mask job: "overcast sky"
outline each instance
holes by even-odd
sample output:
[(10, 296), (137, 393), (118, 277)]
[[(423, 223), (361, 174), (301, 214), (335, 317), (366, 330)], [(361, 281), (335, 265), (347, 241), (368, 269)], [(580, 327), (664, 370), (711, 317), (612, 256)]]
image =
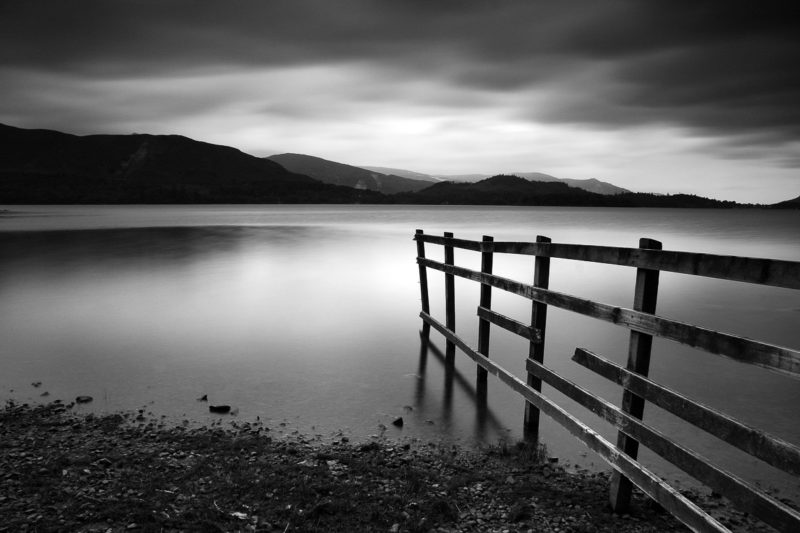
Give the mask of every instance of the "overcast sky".
[(132, 132), (185, 135), (199, 140), (233, 146), (259, 157), (284, 152), (304, 153), (350, 164), (396, 167), (433, 174), (543, 172), (566, 178), (597, 178), (637, 191), (668, 193), (683, 192), (747, 202), (776, 202), (800, 195), (800, 25), (797, 18), (767, 2), (611, 1), (462, 1), (344, 0), (228, 1), (0, 0), (0, 122), (20, 127), (55, 129), (76, 134)]

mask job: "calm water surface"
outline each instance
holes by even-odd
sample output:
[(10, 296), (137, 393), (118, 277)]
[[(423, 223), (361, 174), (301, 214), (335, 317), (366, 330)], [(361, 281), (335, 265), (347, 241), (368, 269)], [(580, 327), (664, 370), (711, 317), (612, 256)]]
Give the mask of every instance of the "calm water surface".
[[(445, 342), (433, 333), (434, 350), (420, 346), (419, 293), (413, 231), (420, 227), (428, 233), (454, 232), (457, 237), (480, 239), (485, 233), (499, 240), (532, 240), (544, 234), (554, 241), (635, 247), (640, 237), (658, 238), (666, 249), (800, 260), (800, 212), (624, 209), (317, 206), (88, 207), (5, 206), (0, 219), (0, 400), (37, 401), (87, 394), (96, 398), (86, 409), (109, 411), (145, 408), (156, 416), (204, 422), (217, 420), (197, 398), (206, 393), (212, 402), (237, 406), (240, 420), (260, 418), (276, 432), (300, 431), (326, 440), (341, 432), (359, 441), (374, 435), (450, 440), (469, 445), (521, 438), (522, 400), (490, 377), (488, 410), (475, 408), (474, 365), (459, 354), (453, 379), (446, 379), (439, 351)], [(800, 443), (800, 381), (657, 339), (650, 377), (794, 443)], [(657, 312), (669, 317), (794, 348), (800, 347), (800, 292), (664, 273)], [(569, 361), (576, 346), (584, 347), (620, 363), (625, 362), (628, 332), (621, 328), (553, 309), (549, 310), (546, 364), (616, 404), (621, 391)], [(650, 406), (645, 419), (747, 479), (780, 489), (781, 495), (798, 499), (799, 483)], [(627, 308), (632, 305), (633, 269), (553, 260), (550, 287)], [(605, 465), (555, 424), (543, 419), (542, 434), (553, 455), (582, 467), (601, 468)], [(457, 279), (457, 331), (476, 346), (478, 285)], [(492, 331), (492, 357), (524, 378), (525, 342), (496, 329)], [(496, 257), (495, 273), (530, 282), (533, 257)], [(530, 320), (530, 302), (495, 290), (493, 307), (521, 321)], [(443, 321), (443, 274), (430, 272), (432, 313)], [(581, 408), (565, 400), (567, 407), (613, 440), (614, 431)], [(687, 481), (674, 469), (645, 452), (644, 460), (663, 476)], [(456, 250), (456, 264), (479, 268), (479, 254)], [(441, 247), (428, 246), (428, 256), (441, 260)], [(398, 415), (406, 420), (402, 430), (390, 425)], [(545, 394), (563, 399), (545, 386)]]

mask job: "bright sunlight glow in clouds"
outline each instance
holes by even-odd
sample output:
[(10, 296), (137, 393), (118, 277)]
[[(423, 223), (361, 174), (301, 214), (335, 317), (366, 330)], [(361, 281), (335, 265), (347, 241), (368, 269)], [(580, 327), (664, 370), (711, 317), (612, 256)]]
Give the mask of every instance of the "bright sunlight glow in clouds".
[(18, 127), (55, 129), (74, 134), (123, 133), (181, 134), (198, 140), (233, 146), (258, 157), (285, 152), (303, 153), (350, 164), (393, 167), (433, 174), (543, 172), (564, 178), (597, 178), (636, 191), (667, 193), (683, 192), (729, 200), (772, 203), (795, 197), (800, 193), (800, 28), (797, 17), (780, 2), (638, 2), (633, 0), (557, 2), (530, 1), (278, 0), (229, 2), (133, 0), (9, 1), (0, 5), (0, 122)]

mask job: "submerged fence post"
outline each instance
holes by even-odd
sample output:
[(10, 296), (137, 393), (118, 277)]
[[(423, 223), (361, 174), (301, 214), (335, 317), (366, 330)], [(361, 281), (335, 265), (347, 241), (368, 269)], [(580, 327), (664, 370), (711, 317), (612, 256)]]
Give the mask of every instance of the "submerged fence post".
[[(419, 264), (419, 280), (421, 296), (421, 303), (422, 311), (430, 315), (430, 309), (428, 292), (427, 273), (427, 268), (423, 264)], [(418, 258), (425, 259), (425, 246), (422, 237), (424, 233), (422, 229), (417, 229), (415, 235), (417, 250), (417, 254)], [(427, 340), (430, 330), (430, 326), (427, 322), (423, 322), (422, 334)]]
[[(479, 319), (478, 342), (478, 351), (484, 356), (489, 357), (490, 324), (488, 320), (481, 318)], [(476, 385), (477, 397), (485, 399), (487, 394), (487, 371), (481, 367), (477, 365)], [(493, 253), (490, 251), (483, 251), (481, 258), (481, 272), (485, 274), (492, 274), (493, 266)], [(491, 286), (487, 284), (481, 284), (480, 295), (480, 306), (491, 310)], [(484, 243), (493, 242), (493, 237), (484, 235), (482, 240)]]
[[(633, 309), (647, 313), (655, 314), (659, 280), (659, 270), (637, 268)], [(653, 336), (631, 330), (630, 334), (627, 369), (644, 376), (648, 376)], [(610, 483), (610, 504), (615, 512), (625, 512), (629, 507), (632, 485), (629, 479), (614, 470)], [(621, 409), (641, 420), (644, 410), (644, 399), (624, 388)], [(633, 459), (637, 459), (639, 442), (619, 431), (617, 441), (617, 447)], [(639, 248), (645, 249), (662, 250), (661, 242), (643, 237), (639, 242)]]
[[(455, 332), (455, 300), (454, 275), (449, 273), (445, 273), (446, 327), (451, 331)], [(445, 361), (447, 365), (453, 365), (455, 360), (455, 345), (451, 340), (446, 340), (446, 356)], [(452, 245), (444, 244), (444, 264), (454, 266), (454, 249)], [(445, 232), (443, 237), (452, 239), (454, 234), (450, 232)]]
[[(541, 332), (541, 342), (531, 341), (529, 345), (529, 358), (541, 363), (544, 359), (545, 333), (547, 313), (547, 305), (539, 302), (533, 301), (532, 305), (531, 326)], [(545, 289), (549, 289), (550, 257), (537, 255), (535, 262), (533, 286)], [(539, 409), (526, 401), (524, 420), (524, 433), (529, 439), (538, 438), (539, 422)], [(527, 384), (536, 390), (541, 392), (541, 380), (529, 372), (527, 376)], [(551, 239), (544, 236), (537, 236), (536, 243), (550, 243)]]

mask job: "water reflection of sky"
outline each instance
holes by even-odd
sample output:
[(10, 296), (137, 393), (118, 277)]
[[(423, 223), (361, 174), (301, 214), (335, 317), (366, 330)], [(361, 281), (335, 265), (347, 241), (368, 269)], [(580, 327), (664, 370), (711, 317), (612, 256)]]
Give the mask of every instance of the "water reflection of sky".
[[(490, 377), (487, 405), (476, 405), (474, 364), (460, 356), (452, 373), (445, 369), (436, 353), (445, 343), (434, 335), (432, 348), (420, 343), (419, 298), (412, 232), (417, 228), (474, 239), (490, 233), (498, 240), (532, 240), (540, 233), (556, 241), (635, 246), (640, 235), (661, 238), (666, 248), (800, 260), (797, 214), (707, 211), (368, 207), (67, 207), (24, 208), (37, 216), (0, 216), (0, 396), (37, 400), (46, 388), (54, 399), (89, 394), (97, 398), (92, 408), (112, 410), (141, 407), (179, 418), (210, 419), (198, 396), (238, 406), (242, 418), (260, 417), (275, 427), (285, 419), (290, 427), (325, 435), (342, 429), (361, 439), (381, 432), (384, 424), (389, 435), (490, 441), (521, 436), (522, 400)], [(792, 408), (800, 399), (797, 381), (656, 340), (651, 376), (794, 442), (800, 442), (800, 429)], [(663, 273), (658, 312), (667, 316), (792, 347), (800, 346), (798, 292)], [(620, 390), (569, 361), (577, 345), (622, 363), (626, 358), (627, 330), (553, 309), (549, 310), (546, 364), (615, 403)], [(628, 268), (554, 260), (550, 288), (621, 306), (630, 307), (634, 273)], [(458, 279), (457, 329), (472, 346), (477, 344), (478, 285)], [(523, 377), (526, 342), (495, 328), (492, 332), (492, 358)], [(586, 450), (554, 424), (544, 419), (542, 432), (562, 457), (578, 459)], [(717, 444), (680, 427), (669, 416), (652, 409), (646, 416), (672, 434), (681, 434), (702, 450), (713, 450)], [(532, 257), (496, 257), (495, 273), (530, 282)], [(531, 302), (495, 291), (492, 307), (523, 322), (529, 319)], [(443, 318), (443, 275), (430, 273), (432, 314)], [(456, 250), (456, 263), (477, 269), (480, 254)], [(390, 425), (401, 414), (407, 422), (401, 431)], [(428, 246), (429, 256), (441, 260), (441, 247)], [(613, 436), (606, 424), (597, 421), (595, 427)], [(747, 462), (732, 452), (728, 462)], [(590, 417), (578, 407), (566, 402), (574, 412)], [(42, 389), (32, 389), (32, 381), (43, 381)]]
[[(178, 415), (194, 406), (194, 398), (208, 391), (220, 401), (262, 404), (275, 416), (327, 415), (331, 427), (341, 424), (335, 409), (351, 413), (361, 426), (377, 426), (373, 402), (355, 394), (348, 403), (342, 399), (360, 387), (346, 385), (356, 377), (368, 385), (388, 379), (393, 370), (371, 373), (394, 361), (401, 376), (410, 361), (398, 352), (402, 330), (395, 327), (399, 311), (414, 334), (416, 299), (408, 289), (416, 288), (411, 257), (398, 257), (377, 238), (365, 246), (342, 229), (273, 226), (81, 231), (1, 235), (3, 256), (11, 258), (0, 269), (0, 300), (4, 318), (4, 381), (19, 389), (31, 381), (46, 381), (55, 397), (59, 386), (69, 395), (88, 388), (115, 408), (134, 407), (158, 397), (161, 408)], [(319, 404), (310, 411), (302, 404)], [(392, 403), (384, 410), (397, 411)]]

